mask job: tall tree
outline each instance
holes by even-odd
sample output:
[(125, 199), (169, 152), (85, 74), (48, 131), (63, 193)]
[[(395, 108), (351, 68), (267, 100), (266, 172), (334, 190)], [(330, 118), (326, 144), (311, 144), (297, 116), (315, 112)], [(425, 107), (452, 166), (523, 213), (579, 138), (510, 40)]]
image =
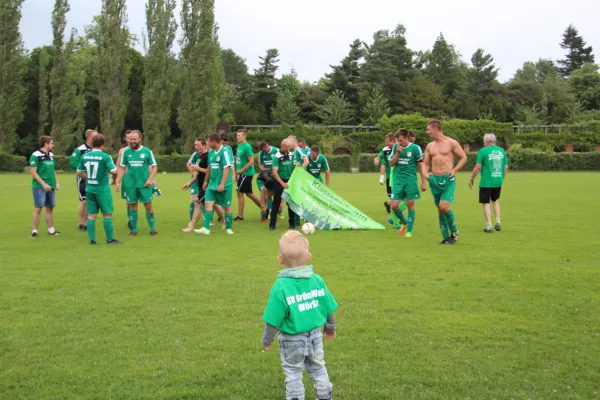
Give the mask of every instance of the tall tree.
[(582, 110), (600, 110), (600, 76), (599, 67), (597, 64), (587, 63), (580, 69), (573, 71), (569, 79), (570, 85), (578, 101), (581, 105)]
[(455, 46), (447, 42), (442, 33), (439, 36), (436, 40), (431, 51), (424, 54), (424, 58), (426, 65), (424, 69), (425, 76), (435, 83), (441, 86), (443, 94), (448, 97), (454, 97), (456, 92), (465, 86), (466, 82), (466, 74), (467, 68), (465, 64), (461, 59), (460, 55), (456, 50)]
[(221, 56), (225, 77), (226, 83), (233, 85), (236, 91), (241, 95), (246, 96), (250, 88), (250, 75), (248, 72), (248, 67), (245, 59), (241, 57), (232, 50), (230, 49), (223, 49), (221, 52)]
[(594, 63), (594, 56), (592, 53), (592, 46), (585, 47), (586, 43), (579, 34), (577, 30), (572, 24), (568, 26), (563, 34), (563, 39), (560, 45), (563, 49), (568, 50), (564, 60), (558, 60), (558, 64), (560, 65), (559, 71), (564, 76), (568, 76), (575, 70), (579, 69), (586, 63)]
[(271, 121), (270, 111), (274, 106), (277, 99), (277, 84), (276, 73), (278, 69), (279, 53), (278, 49), (268, 49), (266, 55), (260, 57), (259, 68), (254, 71), (251, 106), (260, 114), (264, 114), (264, 121), (258, 121), (263, 123), (267, 123)]
[(185, 151), (192, 151), (195, 136), (205, 135), (215, 130), (221, 107), (221, 94), (222, 88), (225, 83), (214, 13), (214, 0), (183, 0), (181, 15), (181, 22), (183, 34), (181, 41), (181, 51), (180, 62), (182, 69), (181, 103), (179, 109), (178, 123), (181, 128)]
[(327, 92), (319, 85), (313, 84), (306, 81), (302, 83), (300, 91), (298, 95), (298, 104), (300, 108), (300, 116), (301, 120), (307, 123), (318, 123), (320, 119), (317, 114), (318, 108), (324, 102), (327, 97)]
[(24, 52), (21, 35), (19, 31), (19, 25), (21, 18), (21, 7), (24, 0), (1, 0), (0, 5), (0, 130), (0, 151), (12, 153), (16, 142), (16, 130), (23, 117), (26, 97), (26, 93), (23, 84), (23, 79), (25, 72), (25, 63)]
[(279, 92), (276, 105), (272, 110), (272, 117), (274, 122), (278, 124), (285, 124), (292, 125), (296, 123), (299, 119), (300, 108), (297, 106), (294, 95), (289, 89), (285, 89), (280, 91)]
[(50, 62), (50, 55), (47, 48), (43, 47), (40, 52), (39, 65), (39, 95), (38, 93), (40, 108), (39, 106), (38, 125), (38, 136), (46, 135), (46, 129), (49, 124), (49, 113), (50, 99), (48, 91), (49, 79), (49, 73), (48, 69)]
[(403, 25), (398, 25), (394, 31), (382, 30), (374, 33), (374, 42), (370, 45), (366, 45), (365, 60), (361, 67), (361, 85), (366, 93), (376, 87), (389, 101), (393, 112), (400, 112), (403, 93), (405, 92), (409, 82), (416, 72), (413, 65), (413, 52), (408, 48), (405, 36), (406, 30)]
[(388, 105), (388, 101), (378, 89), (374, 89), (369, 96), (365, 106), (362, 110), (362, 114), (363, 116), (362, 120), (364, 124), (369, 125), (375, 125), (379, 120), (382, 116), (389, 114), (391, 110)]
[(176, 6), (176, 0), (148, 0), (146, 6), (146, 53), (144, 71), (145, 84), (143, 92), (143, 121), (144, 135), (148, 139), (148, 143), (155, 152), (159, 154), (163, 152), (166, 140), (170, 133), (171, 106), (174, 92), (174, 65), (172, 49), (175, 38), (177, 27), (174, 16), (174, 10)]
[(337, 90), (342, 92), (355, 109), (358, 109), (359, 101), (360, 69), (360, 62), (363, 57), (365, 51), (361, 40), (357, 39), (350, 44), (350, 50), (348, 55), (343, 59), (339, 65), (331, 66), (333, 71), (325, 75), (325, 80), (327, 91), (331, 93)]
[(329, 125), (342, 125), (353, 118), (352, 106), (346, 99), (344, 95), (341, 91), (336, 91), (329, 96), (325, 101), (323, 105), (319, 106), (316, 114), (322, 119), (324, 124)]
[(99, 21), (97, 43), (98, 49), (98, 89), (100, 112), (100, 123), (103, 134), (108, 137), (110, 143), (116, 150), (120, 145), (120, 138), (124, 123), (129, 101), (128, 85), (130, 70), (128, 55), (130, 36), (126, 26), (127, 19), (126, 6), (126, 0), (102, 0), (102, 9)]
[(440, 119), (448, 114), (448, 103), (443, 94), (440, 86), (421, 76), (419, 76), (411, 80), (406, 91), (402, 97), (400, 105), (403, 113), (419, 113), (427, 117)]

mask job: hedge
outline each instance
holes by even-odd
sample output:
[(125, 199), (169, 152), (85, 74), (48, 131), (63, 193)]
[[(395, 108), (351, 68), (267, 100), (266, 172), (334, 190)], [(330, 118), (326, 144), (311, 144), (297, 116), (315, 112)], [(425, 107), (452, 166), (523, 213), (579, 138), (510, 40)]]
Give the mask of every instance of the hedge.
[(564, 151), (567, 145), (573, 145), (575, 151), (581, 152), (592, 151), (594, 150), (595, 145), (600, 144), (600, 133), (589, 133), (573, 134), (549, 134), (539, 133), (527, 134), (529, 133), (515, 135), (512, 142), (514, 144), (520, 144), (525, 148), (533, 148), (546, 151)]

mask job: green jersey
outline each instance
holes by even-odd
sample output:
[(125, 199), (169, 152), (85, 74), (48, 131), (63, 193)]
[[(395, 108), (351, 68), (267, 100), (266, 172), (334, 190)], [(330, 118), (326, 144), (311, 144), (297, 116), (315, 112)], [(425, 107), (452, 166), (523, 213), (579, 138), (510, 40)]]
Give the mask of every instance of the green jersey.
[(279, 150), (278, 148), (271, 146), (270, 151), (268, 152), (259, 151), (259, 164), (263, 164), (264, 169), (268, 170), (272, 170), (272, 160)]
[(419, 162), (422, 162), (423, 156), (421, 148), (417, 145), (411, 142), (407, 147), (401, 148), (397, 143), (393, 148), (390, 157), (390, 159), (394, 157), (399, 147), (402, 149), (397, 163), (394, 169), (394, 183), (398, 184), (402, 182), (412, 181), (416, 181), (417, 166)]
[[(198, 166), (200, 161), (200, 155), (198, 152), (194, 152), (188, 161), (188, 165), (189, 164), (193, 166), (194, 165)], [(192, 173), (191, 177), (195, 176)]]
[(485, 188), (496, 188), (502, 186), (505, 174), (505, 168), (508, 164), (508, 159), (504, 150), (500, 146), (486, 146), (479, 151), (476, 162), (481, 165), (481, 174), (480, 187)]
[[(282, 271), (272, 287), (269, 299), (263, 317), (265, 322), (277, 328), (282, 332), (293, 335), (303, 333), (325, 325), (328, 316), (335, 312), (339, 306), (327, 287), (324, 281), (319, 275), (312, 273), (312, 267), (301, 267), (294, 269)], [(309, 270), (308, 274), (301, 273), (294, 277), (294, 271), (303, 269)]]
[(302, 165), (304, 163), (304, 159), (307, 158), (308, 160), (308, 156), (303, 152), (301, 148), (299, 148), (294, 152), (293, 156), (293, 160), (294, 164), (298, 164)]
[(272, 159), (272, 166), (278, 168), (278, 174), (282, 180), (286, 180), (290, 179), (294, 166), (294, 154), (288, 151), (285, 155), (279, 151), (275, 155)]
[(80, 157), (79, 165), (78, 165), (77, 170), (85, 173), (87, 177), (86, 182), (86, 193), (99, 193), (110, 192), (109, 179), (109, 174), (116, 171), (116, 167), (111, 156), (108, 154), (100, 150), (91, 150)]
[[(210, 176), (207, 188), (208, 189), (216, 191), (221, 183), (224, 170), (233, 166), (233, 155), (230, 147), (221, 146), (221, 148), (217, 151), (211, 149), (208, 155), (208, 162), (210, 169)], [(227, 188), (231, 187), (233, 182), (231, 169), (230, 168), (224, 187)]]
[[(39, 150), (33, 153), (30, 158), (30, 167), (37, 167), (37, 173), (43, 181), (53, 189), (57, 188), (56, 187), (56, 183), (55, 168), (56, 163), (55, 158), (53, 152), (45, 153)], [(39, 182), (32, 178), (32, 188), (42, 188), (42, 186)]]
[(123, 187), (130, 188), (143, 188), (150, 176), (149, 167), (157, 165), (153, 153), (150, 149), (143, 146), (141, 146), (136, 150), (128, 148), (123, 152), (120, 167), (126, 167), (127, 171), (123, 179)]
[(310, 150), (311, 152), (310, 146), (309, 148), (308, 146), (303, 149), (302, 147), (298, 147), (298, 148), (302, 153), (308, 157), (310, 157)]
[[(252, 146), (246, 142), (237, 146), (236, 159), (236, 171), (241, 170), (249, 162), (249, 158), (254, 156)], [(242, 175), (247, 176), (253, 176), (255, 173), (255, 169), (253, 164), (251, 167), (242, 173)]]
[(323, 154), (319, 154), (319, 155), (315, 161), (309, 156), (309, 163), (307, 167), (307, 171), (315, 178), (320, 179), (321, 177), (321, 172), (329, 172), (330, 170), (327, 159)]
[(385, 146), (378, 155), (378, 157), (381, 161), (380, 160), (380, 165), (385, 166), (385, 174), (386, 180), (390, 178), (391, 171), (391, 167), (389, 161), (389, 160), (392, 150), (389, 146)]
[(85, 142), (84, 144), (76, 148), (71, 155), (69, 161), (71, 168), (77, 170), (79, 163), (80, 160), (83, 155), (92, 150), (91, 146), (90, 148)]

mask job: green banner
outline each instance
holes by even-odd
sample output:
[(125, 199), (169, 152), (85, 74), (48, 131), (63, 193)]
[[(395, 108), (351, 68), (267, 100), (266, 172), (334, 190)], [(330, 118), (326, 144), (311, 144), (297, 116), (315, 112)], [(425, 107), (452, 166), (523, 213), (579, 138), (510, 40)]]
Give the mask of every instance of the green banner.
[(312, 176), (306, 170), (296, 167), (288, 183), (289, 189), (285, 190), (282, 196), (296, 214), (315, 225), (316, 228), (324, 230), (340, 230), (344, 229), (353, 230), (363, 229), (368, 230), (384, 230), (384, 226), (374, 221), (340, 197), (334, 192)]

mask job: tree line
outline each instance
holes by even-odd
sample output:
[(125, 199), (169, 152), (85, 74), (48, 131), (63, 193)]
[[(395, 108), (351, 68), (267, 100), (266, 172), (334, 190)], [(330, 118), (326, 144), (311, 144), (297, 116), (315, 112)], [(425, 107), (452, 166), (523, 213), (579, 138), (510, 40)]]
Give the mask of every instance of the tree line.
[[(408, 45), (404, 26), (375, 32), (369, 41), (357, 39), (350, 44), (348, 54), (317, 82), (300, 81), (295, 71), (279, 76), (279, 49), (267, 49), (256, 70), (250, 71), (245, 60), (231, 49), (221, 49), (214, 12), (214, 0), (146, 0), (146, 29), (140, 39), (128, 31), (126, 0), (102, 0), (101, 14), (92, 20), (83, 33), (66, 31), (70, 0), (56, 0), (51, 16), (53, 44), (25, 51), (19, 30), (23, 0), (4, 0), (0, 6), (0, 117), (0, 151), (25, 155), (36, 149), (37, 136), (50, 133), (57, 143), (56, 154), (66, 154), (79, 143), (86, 128), (97, 128), (107, 136), (113, 147), (119, 147), (124, 129), (141, 129), (147, 142), (157, 154), (191, 151), (194, 137), (212, 132), (219, 121), (237, 125), (276, 124), (294, 125), (300, 123), (333, 125), (350, 124), (375, 125), (385, 115), (417, 113), (433, 118), (446, 119), (455, 118), (489, 120), (519, 124), (573, 124), (600, 119), (600, 73), (591, 49), (572, 24), (567, 27), (559, 44), (566, 52), (562, 60), (541, 59), (524, 63), (506, 83), (498, 82), (498, 69), (491, 54), (480, 48), (467, 61), (441, 33), (428, 51), (414, 51)], [(179, 18), (174, 14), (178, 1), (182, 5)], [(140, 40), (144, 55), (134, 48)], [(178, 55), (172, 50), (177, 40), (180, 48)]]

